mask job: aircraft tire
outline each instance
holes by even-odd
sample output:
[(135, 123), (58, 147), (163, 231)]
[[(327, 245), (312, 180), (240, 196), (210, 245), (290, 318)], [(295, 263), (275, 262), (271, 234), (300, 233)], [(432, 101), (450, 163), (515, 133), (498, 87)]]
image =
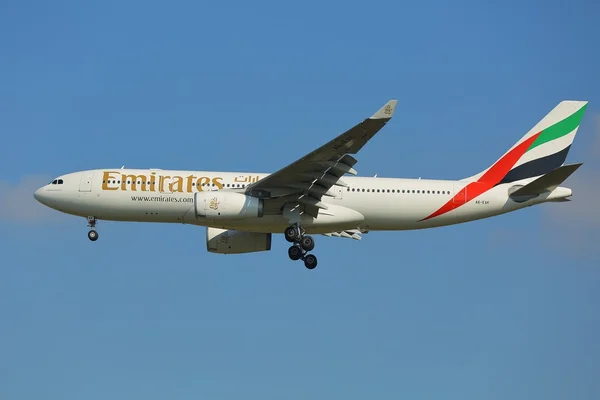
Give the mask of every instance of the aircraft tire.
[(308, 252), (314, 249), (315, 245), (314, 239), (310, 236), (304, 236), (300, 241), (300, 243), (303, 249)]
[(96, 241), (97, 240), (99, 235), (98, 235), (97, 231), (93, 230), (91, 230), (88, 232), (88, 236), (89, 240), (94, 241)]
[(310, 254), (305, 257), (304, 258), (304, 263), (306, 268), (311, 270), (315, 268), (317, 265), (317, 257), (312, 254)]
[(295, 261), (300, 259), (302, 256), (302, 251), (300, 247), (295, 245), (292, 245), (288, 250), (288, 254), (290, 259)]
[(297, 230), (295, 227), (289, 227), (285, 229), (284, 233), (285, 239), (289, 242), (294, 242), (296, 241), (298, 237)]

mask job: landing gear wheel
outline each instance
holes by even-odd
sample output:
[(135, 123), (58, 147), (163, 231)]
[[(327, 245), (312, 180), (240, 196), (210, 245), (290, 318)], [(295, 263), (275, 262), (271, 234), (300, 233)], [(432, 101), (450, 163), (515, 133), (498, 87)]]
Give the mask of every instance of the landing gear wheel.
[(290, 258), (290, 259), (295, 261), (300, 259), (301, 258), (303, 254), (301, 248), (295, 245), (292, 245), (288, 250), (288, 254)]
[(317, 265), (317, 259), (315, 255), (310, 254), (305, 257), (304, 258), (304, 263), (306, 268), (311, 270), (315, 268)]
[(301, 238), (300, 243), (303, 249), (308, 252), (314, 249), (315, 245), (314, 239), (310, 236), (305, 236)]
[(286, 228), (284, 233), (285, 239), (289, 242), (295, 242), (298, 238), (298, 230), (295, 228), (297, 227), (290, 227)]
[(96, 241), (97, 240), (99, 235), (98, 235), (97, 231), (93, 230), (91, 230), (88, 232), (88, 236), (89, 240), (94, 241)]

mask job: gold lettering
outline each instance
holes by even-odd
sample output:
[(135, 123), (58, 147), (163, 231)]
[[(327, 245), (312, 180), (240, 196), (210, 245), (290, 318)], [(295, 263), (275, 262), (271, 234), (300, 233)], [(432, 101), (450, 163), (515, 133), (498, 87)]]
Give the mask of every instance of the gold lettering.
[(111, 175), (112, 174), (118, 174), (118, 172), (110, 171), (106, 171), (103, 173), (103, 177), (102, 190), (118, 190), (118, 187), (110, 187), (108, 186), (110, 181), (115, 179), (117, 178)]
[(196, 186), (198, 191), (203, 191), (203, 185), (207, 184), (210, 182), (210, 178), (206, 177), (200, 177), (197, 179)]
[(196, 177), (192, 175), (189, 175), (187, 178), (187, 192), (190, 193), (193, 191), (192, 184), (193, 179), (197, 178)]
[(184, 179), (180, 176), (174, 176), (173, 179), (174, 179), (172, 183), (171, 183), (169, 187), (171, 192), (183, 192), (183, 187)]
[(212, 183), (220, 189), (224, 189), (222, 188), (224, 187), (222, 182), (223, 178), (219, 177), (216, 177), (212, 179)]
[(121, 190), (125, 191), (126, 189), (127, 191), (127, 180), (131, 179), (131, 190), (133, 191), (137, 191), (137, 188), (138, 178), (141, 185), (141, 189), (142, 191), (146, 191), (147, 187), (147, 177), (144, 175), (127, 175), (123, 174), (122, 176), (121, 183)]
[(164, 184), (166, 179), (171, 177), (169, 176), (159, 176), (159, 190), (160, 192), (164, 192)]

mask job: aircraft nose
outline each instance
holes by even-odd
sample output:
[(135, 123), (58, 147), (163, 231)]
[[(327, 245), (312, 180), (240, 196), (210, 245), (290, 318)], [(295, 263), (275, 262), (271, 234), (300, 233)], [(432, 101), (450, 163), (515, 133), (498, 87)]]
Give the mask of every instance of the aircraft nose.
[(33, 195), (36, 200), (41, 203), (43, 203), (43, 187), (36, 190)]

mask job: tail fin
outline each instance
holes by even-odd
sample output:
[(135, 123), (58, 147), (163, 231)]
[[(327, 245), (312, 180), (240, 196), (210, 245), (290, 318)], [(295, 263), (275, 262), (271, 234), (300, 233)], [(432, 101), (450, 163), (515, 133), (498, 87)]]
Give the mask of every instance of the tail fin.
[(513, 182), (525, 179), (537, 177), (546, 174), (563, 165), (576, 134), (587, 105), (588, 101), (562, 101), (551, 111), (489, 168), (471, 177), (462, 180), (483, 182), (494, 185)]

